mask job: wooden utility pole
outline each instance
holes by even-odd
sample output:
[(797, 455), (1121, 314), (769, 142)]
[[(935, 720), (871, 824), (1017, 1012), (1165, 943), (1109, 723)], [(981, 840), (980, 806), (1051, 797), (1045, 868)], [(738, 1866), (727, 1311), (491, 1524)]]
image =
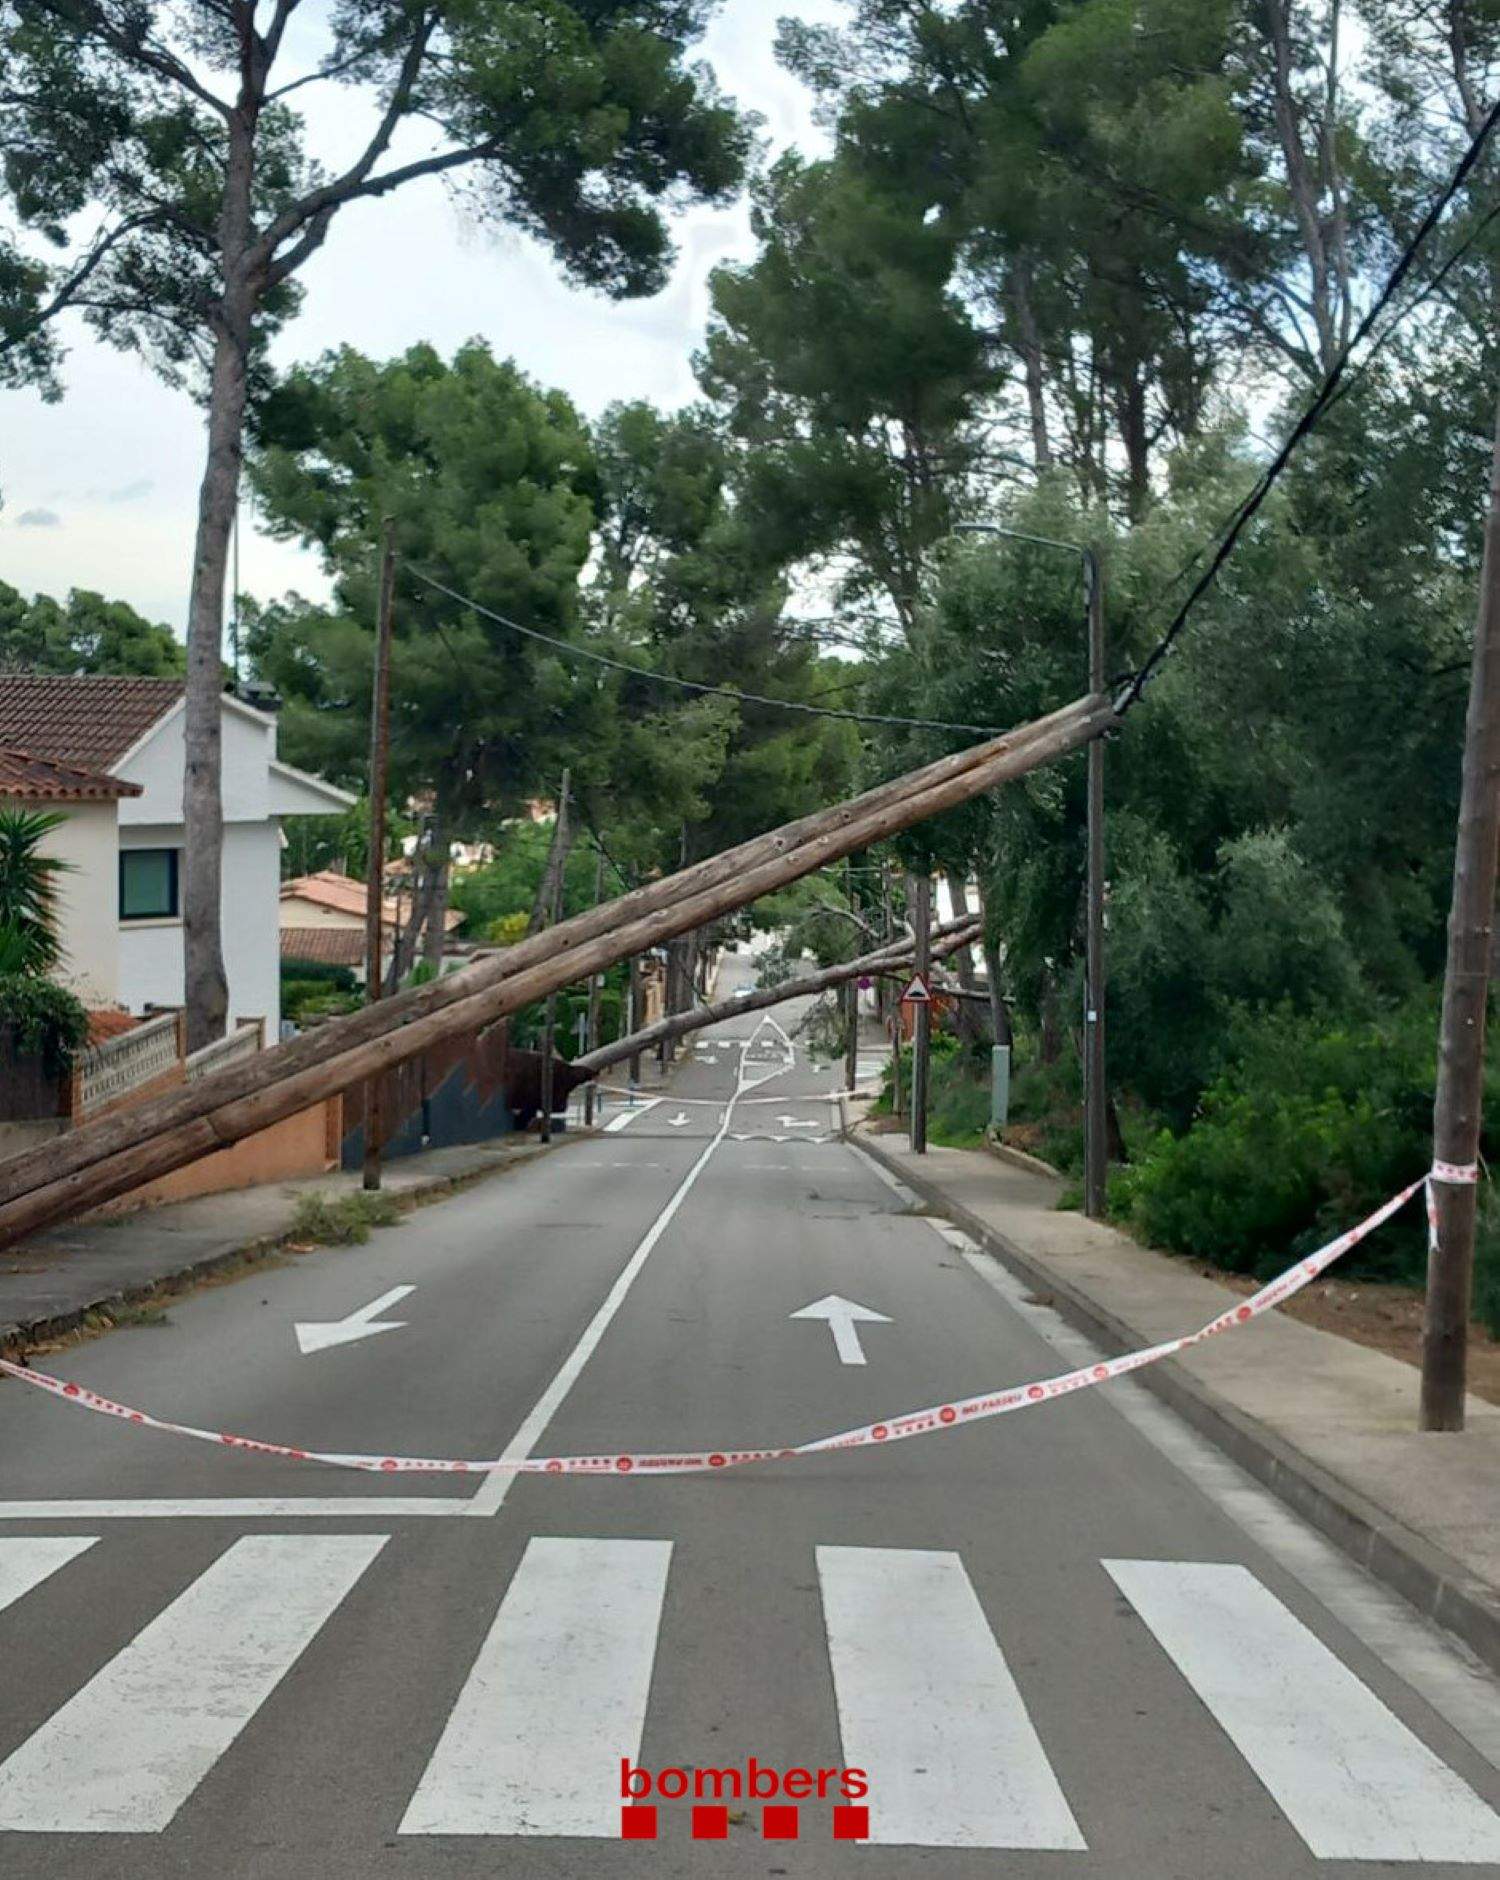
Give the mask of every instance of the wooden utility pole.
[[(1105, 1214), (1108, 1160), (1105, 1002), (1106, 996), (1104, 742), (1096, 738), (1087, 752), (1087, 918), (1084, 1053), (1085, 1128), (1084, 1212), (1088, 1218), (1102, 1219)], [(1090, 690), (1102, 690), (1107, 682), (1103, 574), (1096, 551), (1084, 550), (1087, 588)]]
[(1420, 1426), (1428, 1431), (1458, 1431), (1464, 1428), (1468, 1336), (1471, 1313), (1489, 963), (1500, 833), (1500, 417), (1498, 413), (1478, 610), (1471, 667), (1434, 1113), (1434, 1162), (1458, 1177), (1433, 1181), (1437, 1245), (1429, 1255), (1423, 1349)]
[[(368, 1001), (378, 1001), (382, 995), (384, 859), (389, 762), (389, 674), (395, 571), (394, 522), (389, 517), (384, 521), (372, 698), (369, 776), (369, 830), (366, 907), (366, 993)], [(380, 1189), (384, 1123), (381, 1074), (376, 1074), (365, 1083), (365, 1110), (363, 1187), (370, 1192)]]
[(705, 859), (672, 878), (650, 883), (495, 955), (188, 1084), (86, 1122), (34, 1153), (0, 1162), (0, 1247), (156, 1179), (418, 1055), (432, 1044), (488, 1026), (565, 985), (761, 899), (792, 882), (1072, 753), (1120, 722), (1109, 698), (1090, 695), (1038, 720)]
[[(901, 1051), (902, 1039), (901, 1006), (898, 993), (896, 1000), (886, 1000), (888, 1030), (892, 1047), (891, 1067), (892, 1077), (892, 1115), (898, 1117), (902, 1114), (903, 1102)], [(892, 903), (890, 872), (888, 863), (883, 869), (882, 882), (885, 935), (888, 943), (894, 942), (895, 926)]]
[[(589, 979), (585, 1044), (585, 1051), (590, 1052), (598, 1049), (602, 1041), (600, 1037), (602, 994), (604, 978), (602, 973), (596, 973)], [(604, 898), (605, 855), (601, 846), (597, 851), (594, 893), (594, 905), (600, 905)], [(585, 1090), (585, 1125), (592, 1128), (594, 1120), (595, 1092), (592, 1084)]]
[[(564, 907), (563, 892), (569, 843), (568, 828), (570, 769), (563, 771), (552, 845), (549, 851), (546, 881), (542, 892), (545, 903), (543, 926), (557, 926)], [(541, 1112), (540, 1138), (543, 1143), (551, 1142), (554, 1095), (554, 1071), (556, 991), (547, 994), (544, 1009), (540, 1087)]]
[[(846, 1011), (844, 1089), (852, 1090), (856, 1087), (858, 1059), (859, 994), (858, 980), (853, 978), (847, 984), (845, 991)], [(851, 911), (854, 907), (854, 893), (852, 861), (846, 861), (845, 873), (846, 895)]]
[[(842, 986), (861, 975), (895, 976), (898, 989), (908, 981), (914, 965), (910, 939), (848, 962), (733, 998), (665, 1017), (638, 1032), (599, 1049), (576, 1061), (576, 1068), (595, 1073), (613, 1065), (634, 1050), (646, 1047), (668, 1034), (680, 1038), (705, 1027), (794, 999), (801, 999)], [(979, 932), (977, 920), (951, 922), (932, 931), (932, 960), (947, 958), (963, 946), (973, 944)]]
[[(628, 1031), (632, 1035), (641, 1028), (643, 993), (643, 976), (640, 956), (634, 953), (629, 960), (628, 1013)], [(638, 1048), (630, 1057), (628, 1076), (632, 1089), (639, 1086), (641, 1078), (641, 1053)]]
[[(925, 1154), (927, 1147), (927, 1120), (931, 1023), (931, 997), (915, 1005), (910, 1128), (910, 1146), (914, 1153)], [(930, 991), (931, 945), (931, 874), (926, 872), (909, 880), (914, 926), (914, 970)]]

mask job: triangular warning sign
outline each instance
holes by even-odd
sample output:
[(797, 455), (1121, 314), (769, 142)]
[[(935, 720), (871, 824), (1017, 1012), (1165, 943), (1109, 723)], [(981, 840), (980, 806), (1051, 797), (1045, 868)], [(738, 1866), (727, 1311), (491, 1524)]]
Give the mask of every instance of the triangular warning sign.
[(902, 1003), (932, 1003), (932, 996), (929, 986), (921, 974), (915, 974), (902, 995)]

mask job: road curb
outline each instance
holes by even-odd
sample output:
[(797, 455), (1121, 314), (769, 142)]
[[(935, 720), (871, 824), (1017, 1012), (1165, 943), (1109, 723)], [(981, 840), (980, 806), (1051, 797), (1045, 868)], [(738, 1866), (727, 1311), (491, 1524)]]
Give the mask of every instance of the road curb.
[[(49, 1318), (0, 1324), (0, 1355), (19, 1361), (27, 1351), (88, 1328), (90, 1318), (114, 1316), (151, 1302), (174, 1298), (201, 1282), (243, 1268), (246, 1272), (295, 1241), (295, 1232), (290, 1223), (284, 1230), (257, 1236), (201, 1256), (141, 1282), (114, 1291)], [(588, 1137), (582, 1129), (564, 1140), (545, 1145), (538, 1143), (502, 1161), (420, 1180), (388, 1192), (403, 1214), (458, 1193)]]
[[(1169, 1359), (1135, 1373), (1138, 1380), (1333, 1543), (1426, 1616), (1457, 1636), (1490, 1668), (1500, 1672), (1500, 1591), (1239, 1409)], [(916, 1175), (882, 1151), (877, 1138), (857, 1133), (845, 1122), (844, 1135), (1028, 1284), (1048, 1295), (1065, 1320), (1117, 1355), (1153, 1342), (948, 1195), (937, 1181)]]

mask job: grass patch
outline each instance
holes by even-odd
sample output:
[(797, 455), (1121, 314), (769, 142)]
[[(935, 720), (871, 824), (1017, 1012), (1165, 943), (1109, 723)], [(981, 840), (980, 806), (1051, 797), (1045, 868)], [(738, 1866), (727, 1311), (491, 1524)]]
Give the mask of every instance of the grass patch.
[(389, 1194), (357, 1190), (337, 1197), (316, 1193), (302, 1196), (292, 1220), (291, 1235), (297, 1242), (326, 1245), (355, 1245), (368, 1241), (372, 1227), (390, 1226), (398, 1219), (401, 1212), (395, 1199)]

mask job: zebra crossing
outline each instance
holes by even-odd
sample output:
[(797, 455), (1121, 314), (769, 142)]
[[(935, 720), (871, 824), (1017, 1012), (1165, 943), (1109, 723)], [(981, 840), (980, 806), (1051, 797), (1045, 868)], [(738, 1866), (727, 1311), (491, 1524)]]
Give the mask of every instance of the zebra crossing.
[[(825, 1545), (814, 1552), (826, 1660), (806, 1675), (831, 1681), (844, 1762), (869, 1774), (869, 1841), (892, 1846), (1099, 1853), (1071, 1800), (1067, 1751), (1044, 1743), (1011, 1666), (1019, 1647), (988, 1614), (957, 1552)], [(388, 1535), (247, 1535), (232, 1543), (19, 1744), (0, 1731), (0, 1834), (159, 1834), (167, 1828), (382, 1555)], [(674, 1545), (667, 1540), (533, 1537), (527, 1545), (411, 1794), (390, 1798), (398, 1835), (619, 1837), (621, 1758), (636, 1759), (651, 1717), (659, 1638), (671, 1595)], [(1500, 1865), (1500, 1817), (1245, 1566), (1215, 1562), (1105, 1559), (1098, 1566), (1315, 1859)], [(0, 1664), (9, 1625), (25, 1624), (25, 1601), (99, 1543), (97, 1537), (0, 1537)]]

